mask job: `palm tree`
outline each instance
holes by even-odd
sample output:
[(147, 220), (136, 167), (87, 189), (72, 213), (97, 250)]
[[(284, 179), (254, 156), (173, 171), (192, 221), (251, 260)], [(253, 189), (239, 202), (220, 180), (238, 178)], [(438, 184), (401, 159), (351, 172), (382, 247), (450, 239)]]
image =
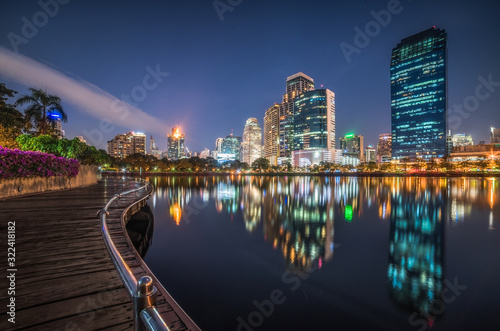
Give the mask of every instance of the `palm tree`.
[(24, 95), (17, 100), (15, 104), (16, 106), (21, 105), (28, 105), (28, 108), (24, 110), (27, 120), (31, 121), (33, 120), (36, 126), (40, 131), (41, 134), (45, 134), (47, 123), (54, 120), (51, 115), (55, 111), (59, 113), (61, 121), (67, 122), (67, 116), (62, 107), (60, 98), (55, 95), (51, 95), (40, 89), (29, 88), (31, 95)]

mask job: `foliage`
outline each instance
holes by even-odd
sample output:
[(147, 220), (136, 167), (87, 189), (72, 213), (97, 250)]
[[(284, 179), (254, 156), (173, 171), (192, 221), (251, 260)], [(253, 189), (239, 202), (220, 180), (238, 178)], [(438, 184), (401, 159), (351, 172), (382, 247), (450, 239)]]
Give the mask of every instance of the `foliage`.
[(49, 154), (39, 152), (23, 151), (16, 149), (9, 149), (0, 147), (0, 178), (28, 177), (37, 176), (44, 177), (65, 176), (74, 177), (78, 174), (79, 168), (79, 163), (77, 160), (64, 158)]
[(13, 90), (6, 88), (5, 84), (0, 83), (0, 145), (6, 147), (13, 148), (18, 147), (16, 141), (15, 143), (15, 138), (21, 134), (25, 124), (24, 118), (21, 112), (20, 112), (12, 105), (7, 103), (8, 98), (14, 97), (17, 92)]
[(264, 158), (260, 157), (262, 158), (257, 158), (252, 164), (251, 166), (253, 170), (268, 170), (270, 167), (270, 162), (268, 159)]
[(16, 106), (20, 105), (21, 106), (25, 105), (29, 106), (25, 110), (26, 121), (34, 124), (40, 134), (43, 135), (47, 133), (47, 124), (51, 123), (53, 128), (55, 123), (53, 117), (49, 116), (52, 113), (58, 113), (62, 122), (67, 122), (67, 115), (62, 107), (61, 100), (58, 96), (47, 94), (47, 92), (40, 89), (29, 88), (31, 95), (24, 95), (17, 100), (15, 104)]
[(53, 154), (56, 156), (68, 158), (73, 158), (79, 160), (82, 165), (102, 165), (107, 163), (111, 163), (112, 159), (104, 150), (99, 150), (82, 142), (77, 138), (70, 140), (64, 138), (60, 140), (48, 135), (33, 136), (24, 134), (20, 136), (16, 140), (21, 150), (28, 151), (38, 151)]

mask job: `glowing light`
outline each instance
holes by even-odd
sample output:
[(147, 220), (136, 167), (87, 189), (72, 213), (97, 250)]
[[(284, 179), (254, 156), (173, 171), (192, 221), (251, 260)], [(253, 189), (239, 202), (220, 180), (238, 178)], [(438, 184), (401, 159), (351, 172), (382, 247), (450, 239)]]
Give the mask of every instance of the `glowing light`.
[(181, 135), (181, 133), (178, 127), (176, 127), (174, 132), (173, 135), (177, 140)]
[(353, 217), (353, 210), (351, 205), (346, 205), (345, 210), (345, 219), (347, 222), (351, 222)]
[(173, 219), (176, 223), (177, 226), (179, 226), (181, 221), (182, 213), (181, 209), (178, 203), (174, 203), (176, 204), (170, 206), (170, 214)]

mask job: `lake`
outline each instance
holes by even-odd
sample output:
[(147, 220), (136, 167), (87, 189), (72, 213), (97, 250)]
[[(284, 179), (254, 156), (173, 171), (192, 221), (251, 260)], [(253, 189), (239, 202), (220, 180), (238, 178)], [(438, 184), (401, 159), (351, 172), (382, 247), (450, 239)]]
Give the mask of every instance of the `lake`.
[(496, 330), (500, 319), (500, 234), (496, 228), (499, 224), (499, 178), (376, 177), (238, 176), (159, 176), (146, 178), (155, 185), (155, 191), (149, 202), (155, 218), (153, 241), (145, 257), (145, 261), (172, 296), (200, 327), (205, 330)]

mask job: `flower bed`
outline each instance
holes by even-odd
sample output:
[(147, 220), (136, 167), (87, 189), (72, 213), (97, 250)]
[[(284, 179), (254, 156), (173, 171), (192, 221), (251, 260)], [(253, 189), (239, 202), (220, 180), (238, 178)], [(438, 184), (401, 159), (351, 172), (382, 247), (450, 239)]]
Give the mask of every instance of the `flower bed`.
[(22, 151), (15, 149), (8, 149), (0, 146), (0, 178), (3, 179), (25, 177), (48, 177), (63, 176), (74, 177), (78, 175), (79, 169), (79, 163), (77, 160), (60, 157), (50, 154), (40, 152)]

